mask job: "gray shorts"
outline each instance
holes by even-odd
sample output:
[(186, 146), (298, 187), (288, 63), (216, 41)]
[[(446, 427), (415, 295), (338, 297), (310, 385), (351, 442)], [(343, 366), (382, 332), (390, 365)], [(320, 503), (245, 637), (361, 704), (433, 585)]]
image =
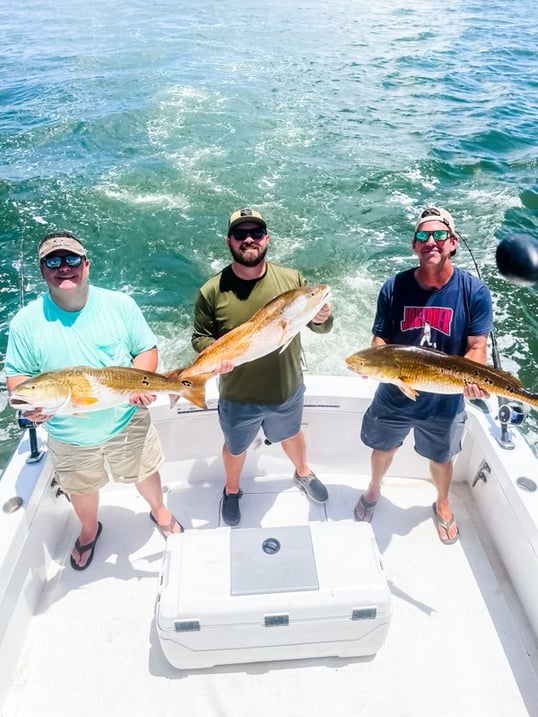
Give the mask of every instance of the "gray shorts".
[(164, 461), (164, 457), (159, 437), (155, 428), (151, 423), (149, 411), (145, 409), (138, 409), (123, 430), (104, 443), (92, 446), (80, 446), (56, 440), (52, 436), (48, 436), (48, 447), (58, 482), (63, 490), (68, 494), (82, 494), (97, 491), (109, 481), (109, 475), (116, 482), (130, 483), (143, 480), (157, 471)]
[(418, 419), (411, 417), (390, 415), (385, 412), (374, 401), (364, 415), (361, 431), (361, 440), (370, 448), (383, 451), (388, 451), (400, 446), (412, 428), (414, 430), (415, 450), (419, 455), (439, 463), (445, 463), (461, 451), (461, 442), (463, 437), (467, 415), (465, 411), (461, 411), (453, 418), (433, 419)]
[(246, 451), (254, 440), (260, 428), (263, 428), (265, 435), (270, 442), (275, 443), (294, 436), (300, 432), (303, 411), (305, 386), (301, 384), (295, 392), (284, 403), (275, 405), (246, 403), (232, 401), (225, 399), (219, 399), (218, 411), (220, 423), (227, 449), (233, 455), (238, 455)]

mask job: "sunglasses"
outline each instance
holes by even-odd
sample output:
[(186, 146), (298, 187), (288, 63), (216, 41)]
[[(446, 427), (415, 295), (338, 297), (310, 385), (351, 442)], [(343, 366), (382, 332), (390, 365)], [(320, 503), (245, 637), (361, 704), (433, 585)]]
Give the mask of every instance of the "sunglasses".
[(232, 238), (238, 241), (242, 241), (249, 236), (255, 240), (259, 240), (263, 239), (266, 234), (266, 229), (259, 227), (247, 229), (248, 228), (236, 228), (232, 230), (231, 234)]
[(42, 259), (42, 263), (49, 269), (57, 269), (61, 267), (64, 263), (69, 267), (74, 268), (78, 267), (82, 264), (83, 257), (76, 255), (70, 255), (62, 256), (57, 255), (53, 256), (48, 256)]
[(421, 242), (425, 242), (429, 240), (430, 236), (433, 237), (434, 241), (446, 241), (450, 236), (450, 230), (442, 230), (426, 231), (424, 230), (415, 232), (414, 236), (415, 240)]

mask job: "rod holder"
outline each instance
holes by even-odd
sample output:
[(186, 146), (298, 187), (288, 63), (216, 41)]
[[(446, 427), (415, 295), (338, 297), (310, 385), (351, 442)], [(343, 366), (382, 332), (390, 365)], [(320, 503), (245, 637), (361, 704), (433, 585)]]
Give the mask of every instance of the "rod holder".
[(28, 464), (39, 462), (44, 455), (44, 451), (39, 450), (37, 438), (37, 424), (27, 419), (20, 413), (18, 415), (18, 426), (24, 430), (28, 429), (30, 448), (30, 455), (27, 457), (25, 462)]

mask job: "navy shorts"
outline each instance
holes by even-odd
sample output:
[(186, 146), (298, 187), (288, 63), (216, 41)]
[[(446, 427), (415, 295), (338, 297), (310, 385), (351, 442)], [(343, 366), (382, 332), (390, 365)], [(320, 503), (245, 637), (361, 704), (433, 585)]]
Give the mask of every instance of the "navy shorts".
[(383, 451), (389, 451), (400, 446), (412, 428), (414, 430), (415, 450), (419, 455), (439, 463), (445, 463), (461, 451), (461, 442), (463, 437), (467, 415), (464, 409), (453, 418), (430, 419), (419, 419), (407, 416), (397, 416), (390, 414), (374, 401), (364, 415), (361, 431), (361, 440), (370, 448)]
[(275, 443), (294, 436), (300, 431), (303, 411), (305, 386), (301, 384), (295, 392), (284, 402), (276, 405), (243, 403), (220, 398), (218, 408), (220, 425), (224, 435), (224, 441), (229, 452), (233, 455), (238, 455), (246, 451), (254, 440), (261, 426), (269, 442)]

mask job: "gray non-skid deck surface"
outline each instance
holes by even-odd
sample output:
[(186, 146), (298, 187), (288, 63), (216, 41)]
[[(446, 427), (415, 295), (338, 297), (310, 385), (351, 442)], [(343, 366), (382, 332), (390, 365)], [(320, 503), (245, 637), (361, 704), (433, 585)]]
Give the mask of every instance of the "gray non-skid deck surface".
[[(524, 643), (517, 637), (517, 628), (528, 630), (516, 606), (510, 606), (510, 591), (498, 566), (490, 564), (478, 533), (480, 527), (467, 486), (454, 485), (453, 504), (460, 524), (461, 542), (446, 547), (437, 539), (430, 509), (436, 493), (428, 481), (388, 479), (372, 523), (392, 592), (394, 613), (386, 642), (373, 659), (319, 659), (226, 666), (192, 672), (174, 670), (162, 656), (154, 620), (154, 606), (163, 542), (150, 520), (144, 503), (132, 487), (107, 488), (102, 494), (101, 520), (104, 528), (90, 569), (78, 573), (69, 568), (68, 555), (79, 528), (73, 519), (67, 527), (37, 615), (31, 628), (10, 698), (2, 717), (129, 715), (167, 715), (251, 717), (345, 717), (352, 715), (383, 717), (461, 717), (538, 715), (538, 681)], [(241, 527), (299, 524), (311, 520), (348, 520), (366, 477), (322, 474), (331, 492), (327, 506), (312, 505), (293, 485), (289, 475), (280, 474), (244, 480)], [(165, 465), (168, 505), (188, 529), (207, 529), (218, 525), (221, 484), (202, 480), (190, 484), (172, 483), (173, 477), (182, 475), (180, 465)], [(527, 647), (534, 642), (527, 632)]]

